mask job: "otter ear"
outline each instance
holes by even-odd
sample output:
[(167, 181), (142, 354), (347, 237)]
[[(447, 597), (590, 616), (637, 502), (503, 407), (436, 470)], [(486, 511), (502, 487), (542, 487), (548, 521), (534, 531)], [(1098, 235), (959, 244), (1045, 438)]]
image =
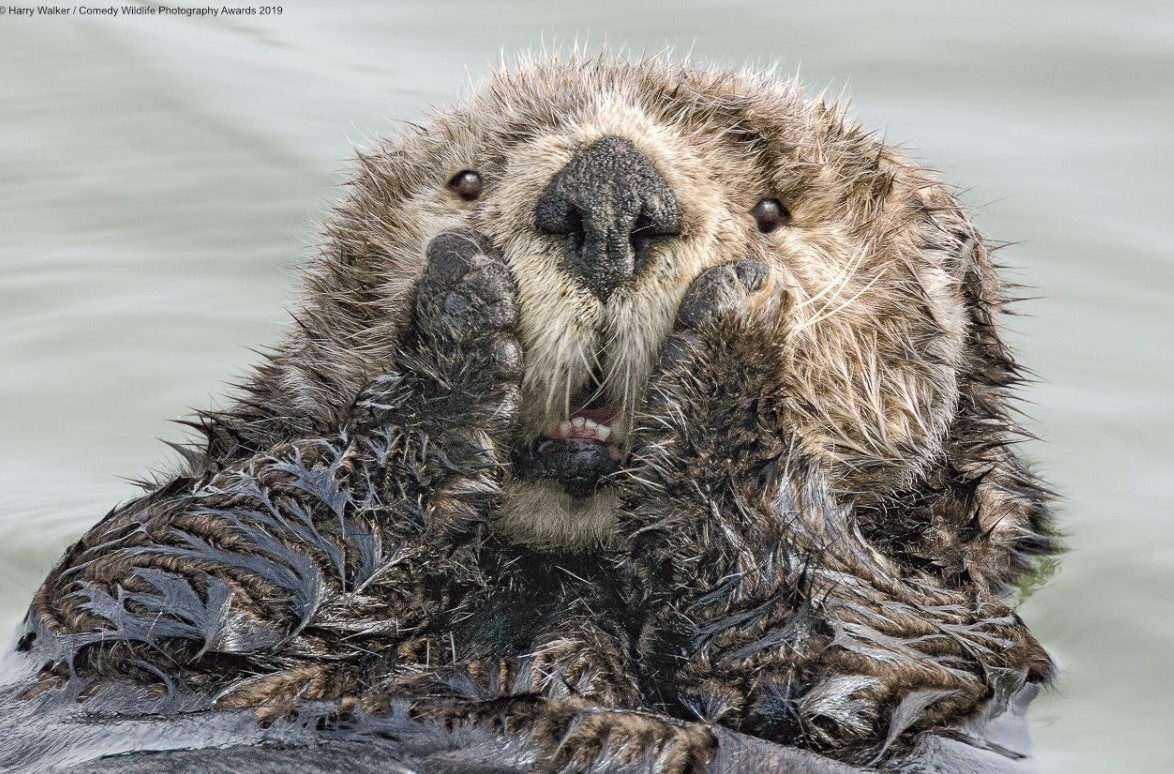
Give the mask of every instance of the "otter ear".
[(948, 228), (948, 269), (955, 279), (966, 307), (964, 351), (959, 365), (957, 409), (943, 439), (941, 455), (909, 489), (895, 493), (860, 513), (861, 530), (881, 549), (906, 565), (939, 575), (948, 585), (973, 586), (1000, 594), (1031, 570), (1038, 557), (1059, 552), (1059, 544), (1051, 526), (1049, 505), (1053, 495), (1030, 471), (1014, 446), (1027, 435), (1016, 423), (1011, 402), (1013, 389), (1024, 381), (1024, 372), (1002, 339), (997, 319), (1006, 303), (990, 254), (969, 223), (959, 216)]

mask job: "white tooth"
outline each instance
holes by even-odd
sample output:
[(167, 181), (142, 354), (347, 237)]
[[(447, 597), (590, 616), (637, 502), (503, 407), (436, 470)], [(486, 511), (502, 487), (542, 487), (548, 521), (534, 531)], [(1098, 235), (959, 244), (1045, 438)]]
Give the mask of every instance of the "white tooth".
[(571, 425), (575, 428), (582, 429), (585, 425), (586, 419), (580, 416), (576, 416), (571, 421)]
[(557, 432), (558, 437), (563, 438), (567, 438), (570, 436), (572, 429), (572, 422), (565, 420), (560, 422)]
[(584, 427), (589, 430), (593, 430), (599, 426), (597, 423), (589, 418), (584, 418)]
[(601, 441), (607, 441), (611, 435), (612, 431), (608, 425), (598, 425), (596, 429), (596, 436)]

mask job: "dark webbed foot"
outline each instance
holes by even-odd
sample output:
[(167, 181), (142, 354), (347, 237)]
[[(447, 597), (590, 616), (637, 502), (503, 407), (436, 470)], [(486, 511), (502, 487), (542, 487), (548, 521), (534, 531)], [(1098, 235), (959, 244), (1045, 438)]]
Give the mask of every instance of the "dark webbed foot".
[(537, 770), (545, 773), (572, 774), (615, 772), (655, 772), (659, 774), (703, 774), (716, 755), (717, 741), (712, 731), (703, 724), (673, 720), (663, 716), (623, 710), (585, 709), (573, 715), (568, 728), (549, 757), (538, 765)]
[[(411, 715), (418, 719), (440, 723), (447, 728), (471, 726), (494, 731), (513, 740), (522, 740), (533, 756), (532, 770), (549, 774), (581, 774), (615, 772), (650, 774), (701, 774), (716, 754), (716, 737), (706, 725), (633, 710), (602, 707), (579, 697), (552, 699), (536, 694), (518, 694), (494, 698), (459, 699), (434, 696), (412, 702)], [(362, 706), (374, 715), (385, 714), (389, 705), (387, 697), (364, 699)]]

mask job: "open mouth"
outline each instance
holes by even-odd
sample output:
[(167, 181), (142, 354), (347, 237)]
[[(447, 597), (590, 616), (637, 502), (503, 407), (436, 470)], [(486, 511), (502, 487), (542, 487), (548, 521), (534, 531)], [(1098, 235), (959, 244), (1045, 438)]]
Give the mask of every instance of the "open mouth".
[(515, 475), (522, 478), (544, 479), (561, 486), (573, 498), (585, 498), (593, 496), (605, 477), (619, 470), (624, 456), (622, 434), (612, 425), (617, 415), (600, 395), (600, 390), (583, 390), (572, 403), (576, 407), (567, 417), (538, 437), (530, 444), (515, 451), (513, 462)]

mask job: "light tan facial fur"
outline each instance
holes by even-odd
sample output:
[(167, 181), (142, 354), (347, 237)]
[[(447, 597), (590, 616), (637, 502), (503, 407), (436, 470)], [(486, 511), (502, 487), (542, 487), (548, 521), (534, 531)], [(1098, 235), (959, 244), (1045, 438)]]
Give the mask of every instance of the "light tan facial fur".
[[(407, 312), (405, 301), (429, 239), (444, 229), (466, 224), (488, 235), (505, 256), (518, 283), (524, 353), (523, 414), (526, 436), (533, 439), (567, 417), (572, 395), (587, 382), (598, 358), (619, 432), (630, 433), (657, 355), (689, 283), (708, 267), (749, 257), (771, 265), (779, 291), (786, 294), (788, 370), (777, 375), (792, 396), (785, 422), (807, 452), (822, 460), (827, 476), (844, 496), (867, 499), (911, 485), (942, 452), (942, 443), (956, 410), (971, 315), (963, 285), (978, 278), (981, 295), (993, 303), (998, 290), (972, 228), (942, 184), (845, 120), (840, 108), (805, 98), (796, 83), (753, 72), (729, 74), (656, 59), (633, 62), (575, 58), (522, 62), (494, 76), (468, 103), (378, 151), (363, 155), (353, 197), (329, 229), (336, 260), (311, 274), (309, 302), (300, 317), (317, 335), (290, 339), (299, 348), (280, 377), (298, 405), (345, 406), (346, 389), (383, 367)], [(535, 229), (535, 205), (545, 186), (576, 152), (608, 134), (628, 139), (650, 160), (678, 199), (683, 233), (657, 242), (645, 267), (603, 303), (563, 268), (562, 240)], [(520, 540), (548, 546), (605, 543), (614, 515), (606, 503), (572, 505), (555, 487), (507, 484), (501, 526)], [(748, 211), (762, 198), (778, 198), (791, 212), (791, 224), (762, 234)], [(447, 180), (462, 170), (476, 170), (485, 187), (476, 201), (464, 201), (446, 187)], [(299, 362), (333, 362), (333, 376), (297, 372)], [(584, 512), (595, 514), (591, 526), (581, 525)]]

